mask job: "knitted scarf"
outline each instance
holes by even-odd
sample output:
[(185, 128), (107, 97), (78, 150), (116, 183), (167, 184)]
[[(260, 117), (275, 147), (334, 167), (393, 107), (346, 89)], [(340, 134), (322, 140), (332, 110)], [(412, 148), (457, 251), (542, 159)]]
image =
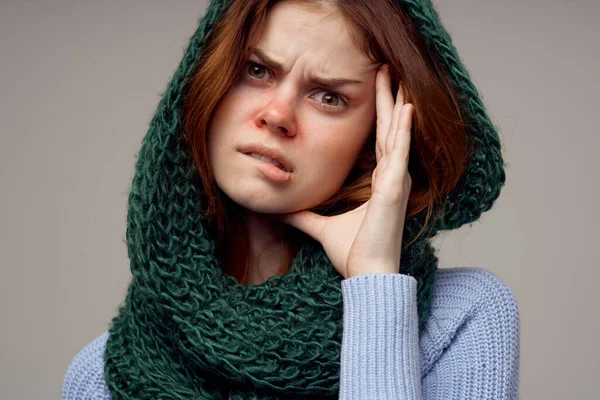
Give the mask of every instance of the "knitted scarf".
[[(301, 249), (294, 258), (289, 272), (258, 285), (243, 286), (222, 271), (214, 243), (199, 208), (202, 194), (191, 157), (182, 138), (182, 91), (185, 80), (201, 54), (204, 40), (232, 1), (213, 0), (190, 41), (184, 56), (162, 97), (141, 147), (129, 196), (126, 237), (132, 277), (124, 303), (111, 323), (105, 354), (105, 379), (113, 399), (225, 399), (338, 398), (343, 306), (340, 276), (330, 262), (319, 243), (313, 241)], [(402, 273), (411, 275), (417, 280), (419, 321), (421, 330), (427, 321), (438, 260), (428, 240), (439, 230), (455, 229), (475, 220), (492, 206), (505, 180), (499, 137), (488, 116), (476, 90), (430, 0), (403, 0), (405, 7), (433, 52), (438, 54), (457, 91), (464, 112), (475, 123), (470, 127), (474, 148), (466, 173), (458, 186), (449, 196), (442, 216), (436, 221), (429, 237), (420, 238), (401, 254)], [(406, 220), (402, 242), (412, 240), (424, 225), (424, 214)]]

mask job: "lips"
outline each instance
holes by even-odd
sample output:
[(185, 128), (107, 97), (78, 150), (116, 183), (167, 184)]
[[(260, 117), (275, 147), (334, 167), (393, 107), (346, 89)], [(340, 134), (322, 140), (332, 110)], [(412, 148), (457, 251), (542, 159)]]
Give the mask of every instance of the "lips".
[(275, 160), (269, 158), (269, 157), (254, 152), (250, 154), (250, 156), (256, 159), (260, 160), (264, 162), (273, 164), (274, 165), (280, 169), (285, 172), (289, 172), (282, 164)]
[(272, 163), (281, 169), (293, 173), (294, 167), (283, 151), (271, 146), (265, 145), (261, 143), (252, 143), (243, 146), (238, 150), (242, 153), (253, 157), (262, 159), (264, 161)]

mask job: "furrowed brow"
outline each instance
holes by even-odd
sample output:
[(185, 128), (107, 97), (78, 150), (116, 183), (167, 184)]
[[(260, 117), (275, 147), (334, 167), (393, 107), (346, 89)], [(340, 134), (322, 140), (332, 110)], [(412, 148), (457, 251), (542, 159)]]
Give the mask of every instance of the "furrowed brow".
[[(344, 78), (328, 78), (311, 75), (310, 78), (310, 82), (318, 85), (332, 88), (336, 88), (342, 86), (354, 84), (363, 84), (363, 81)], [(260, 62), (275, 71), (282, 71), (282, 64), (269, 57), (265, 52), (258, 48), (251, 49), (251, 53), (260, 59)]]
[(260, 59), (260, 61), (271, 69), (275, 70), (276, 71), (280, 71), (283, 69), (281, 64), (271, 58), (264, 52), (260, 49), (256, 48), (252, 48), (250, 52)]

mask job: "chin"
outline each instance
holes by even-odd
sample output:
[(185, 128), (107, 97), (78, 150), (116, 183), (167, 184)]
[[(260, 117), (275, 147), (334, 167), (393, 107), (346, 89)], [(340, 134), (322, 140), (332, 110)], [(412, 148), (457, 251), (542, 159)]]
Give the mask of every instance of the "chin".
[(289, 213), (301, 210), (301, 208), (295, 207), (291, 207), (287, 204), (279, 204), (274, 201), (269, 201), (257, 199), (242, 199), (238, 201), (231, 199), (235, 202), (246, 209), (255, 213), (266, 214), (282, 214)]
[(264, 214), (283, 214), (298, 211), (298, 209), (291, 209), (288, 207), (275, 205), (271, 203), (272, 204), (259, 204), (261, 203), (256, 204), (252, 203), (248, 204), (242, 204), (238, 203), (246, 209), (255, 213)]
[(301, 210), (301, 206), (290, 201), (291, 196), (282, 194), (274, 193), (270, 190), (266, 188), (250, 188), (239, 186), (235, 188), (227, 188), (221, 187), (221, 190), (234, 202), (242, 207), (255, 213), (270, 214), (280, 214), (293, 212)]

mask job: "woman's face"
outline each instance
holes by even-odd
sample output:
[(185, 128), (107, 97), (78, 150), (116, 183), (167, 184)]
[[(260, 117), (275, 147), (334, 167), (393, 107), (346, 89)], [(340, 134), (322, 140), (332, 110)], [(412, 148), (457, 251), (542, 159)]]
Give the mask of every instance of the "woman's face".
[[(262, 213), (287, 213), (317, 206), (338, 191), (351, 170), (360, 151), (375, 123), (375, 75), (379, 64), (375, 64), (352, 43), (343, 19), (337, 14), (330, 15), (325, 11), (309, 11), (296, 4), (281, 1), (270, 10), (265, 31), (241, 73), (240, 79), (222, 99), (214, 110), (208, 132), (208, 156), (217, 184), (235, 202), (252, 211)], [(288, 173), (267, 160), (257, 159), (261, 154), (275, 160), (277, 154), (286, 160)], [(321, 82), (334, 79), (350, 80), (355, 82)]]

